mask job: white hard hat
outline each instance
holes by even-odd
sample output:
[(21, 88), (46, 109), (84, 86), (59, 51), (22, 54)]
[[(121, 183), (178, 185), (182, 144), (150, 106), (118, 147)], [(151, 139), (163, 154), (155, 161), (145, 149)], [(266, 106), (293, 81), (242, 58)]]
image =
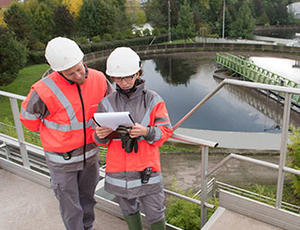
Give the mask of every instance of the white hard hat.
[(117, 48), (113, 51), (111, 53), (107, 59), (106, 68), (106, 73), (108, 76), (117, 77), (121, 77), (130, 76), (136, 73), (141, 69), (140, 61), (141, 63), (140, 58), (135, 51), (128, 47), (121, 47)]
[(74, 41), (67, 38), (61, 37), (56, 37), (48, 42), (45, 52), (45, 56), (49, 64), (54, 71), (61, 71), (66, 70), (74, 66), (80, 62), (83, 59), (84, 55), (80, 48), (79, 47)]

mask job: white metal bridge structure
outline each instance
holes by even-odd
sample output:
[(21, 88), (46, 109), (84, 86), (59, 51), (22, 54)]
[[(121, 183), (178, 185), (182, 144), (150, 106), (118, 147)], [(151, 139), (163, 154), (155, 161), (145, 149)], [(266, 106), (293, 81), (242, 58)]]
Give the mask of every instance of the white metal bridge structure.
[[(229, 79), (225, 79), (210, 93), (204, 98), (174, 126), (174, 135), (170, 138), (199, 146), (201, 150), (201, 174), (201, 181), (200, 200), (188, 197), (169, 190), (165, 189), (166, 194), (170, 195), (193, 202), (201, 206), (201, 225), (198, 229), (255, 229), (275, 229), (300, 230), (300, 211), (298, 206), (292, 204), (288, 204), (282, 201), (283, 189), (285, 174), (289, 173), (300, 176), (300, 170), (294, 169), (286, 166), (286, 161), (289, 123), (291, 106), (291, 95), (300, 95), (300, 89), (266, 84), (242, 81)], [(217, 148), (218, 143), (211, 141), (180, 134), (176, 133), (177, 128), (198, 109), (226, 85), (233, 85), (235, 86), (269, 90), (279, 92), (285, 94), (282, 122), (283, 126), (282, 128), (280, 148), (280, 160), (279, 164), (275, 164), (232, 153), (226, 157), (213, 168), (209, 169), (208, 166), (209, 148)], [(9, 136), (2, 131), (0, 133), (0, 170), (5, 170), (25, 179), (48, 188), (50, 187), (48, 171), (45, 162), (44, 152), (41, 147), (32, 144), (25, 141), (24, 132), (22, 125), (18, 118), (19, 112), (19, 102), (25, 99), (26, 97), (7, 92), (0, 91), (0, 95), (9, 99), (16, 132), (16, 137)], [(226, 185), (220, 182), (215, 182), (211, 179), (215, 171), (232, 158), (249, 162), (274, 169), (278, 171), (277, 184), (276, 200), (230, 186)], [(95, 194), (97, 203), (96, 208), (104, 211), (114, 216), (122, 218), (121, 213), (117, 204), (111, 200)], [(217, 207), (207, 202), (209, 193), (216, 185), (219, 199), (219, 206)], [(207, 209), (215, 209), (214, 213), (208, 221), (207, 219)], [(167, 223), (167, 229), (180, 229), (180, 228)], [(5, 192), (5, 188), (0, 189), (1, 200)], [(104, 178), (99, 183), (97, 189), (102, 187)], [(261, 201), (273, 201), (273, 206)], [(100, 169), (102, 179), (105, 172)], [(0, 229), (1, 227), (1, 221), (6, 221), (0, 217)], [(105, 226), (103, 229), (114, 229)], [(2, 124), (3, 130), (5, 130), (5, 124)], [(145, 229), (147, 225), (144, 220)], [(243, 194), (248, 194), (246, 198)], [(0, 208), (5, 210), (5, 206)]]

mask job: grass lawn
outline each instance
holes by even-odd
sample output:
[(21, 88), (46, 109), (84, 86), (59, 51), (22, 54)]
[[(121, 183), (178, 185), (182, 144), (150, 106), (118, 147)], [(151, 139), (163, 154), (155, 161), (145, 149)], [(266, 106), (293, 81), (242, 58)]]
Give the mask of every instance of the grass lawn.
[[(25, 96), (27, 95), (29, 91), (32, 84), (40, 79), (42, 75), (49, 67), (48, 65), (44, 64), (39, 64), (41, 65), (36, 65), (28, 66), (24, 68), (19, 72), (17, 77), (13, 82), (8, 85), (4, 86), (0, 86), (0, 90)], [(12, 115), (10, 107), (9, 99), (6, 97), (0, 96), (0, 122), (4, 122), (7, 123), (7, 121), (12, 121)]]

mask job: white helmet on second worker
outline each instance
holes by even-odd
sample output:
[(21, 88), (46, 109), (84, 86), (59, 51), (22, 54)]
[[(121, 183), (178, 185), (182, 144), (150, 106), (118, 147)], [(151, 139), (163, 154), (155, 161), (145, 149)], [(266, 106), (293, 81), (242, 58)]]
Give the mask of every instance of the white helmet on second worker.
[(140, 58), (135, 51), (128, 47), (119, 47), (112, 51), (111, 53), (107, 59), (106, 68), (106, 73), (108, 76), (117, 77), (123, 77), (130, 76), (137, 73), (141, 68), (141, 62)]
[(45, 56), (49, 64), (54, 71), (61, 71), (66, 70), (74, 66), (80, 62), (83, 59), (84, 55), (83, 53), (77, 44), (72, 40), (67, 38), (61, 37), (56, 37), (48, 42), (45, 52)]

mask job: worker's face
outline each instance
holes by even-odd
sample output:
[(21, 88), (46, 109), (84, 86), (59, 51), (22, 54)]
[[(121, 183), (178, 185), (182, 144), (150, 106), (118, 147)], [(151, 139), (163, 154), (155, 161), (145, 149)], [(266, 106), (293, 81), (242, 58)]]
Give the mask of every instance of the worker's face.
[(121, 77), (111, 77), (111, 78), (121, 89), (126, 90), (131, 89), (133, 87), (136, 80), (139, 76), (139, 72), (131, 76)]
[(85, 80), (85, 69), (83, 64), (82, 61), (80, 62), (74, 66), (66, 70), (62, 71), (61, 71), (64, 76), (69, 80), (79, 85), (80, 85), (84, 84)]

